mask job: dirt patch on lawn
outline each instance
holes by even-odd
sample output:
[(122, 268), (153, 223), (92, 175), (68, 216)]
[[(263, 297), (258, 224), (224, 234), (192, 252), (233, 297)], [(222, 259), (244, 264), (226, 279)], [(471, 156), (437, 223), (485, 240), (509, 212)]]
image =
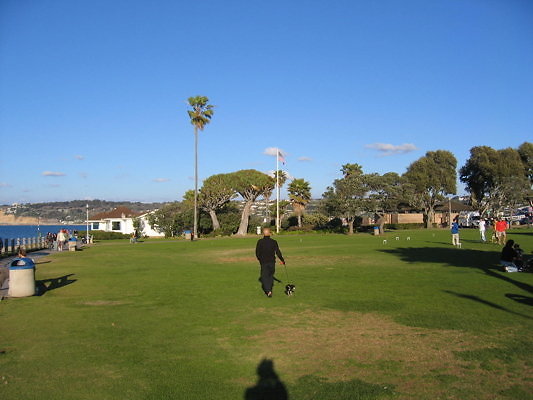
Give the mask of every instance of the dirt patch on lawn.
[(309, 311), (291, 315), (282, 316), (271, 314), (269, 310), (257, 311), (265, 313), (265, 320), (271, 321), (260, 334), (249, 336), (236, 347), (233, 341), (220, 340), (218, 345), (251, 361), (263, 358), (274, 359), (280, 371), (284, 371), (287, 379), (293, 380), (309, 375), (324, 377), (332, 381), (345, 381), (356, 379), (378, 384), (393, 384), (397, 392), (412, 395), (420, 394), (423, 399), (427, 395), (448, 398), (457, 398), (448, 391), (453, 386), (458, 393), (474, 388), (479, 395), (479, 386), (488, 395), (494, 390), (499, 390), (516, 385), (527, 385), (522, 374), (514, 376), (502, 370), (496, 371), (482, 370), (474, 363), (456, 358), (456, 352), (491, 347), (491, 339), (459, 331), (430, 329), (405, 326), (381, 315), (325, 310), (318, 312)]
[[(395, 363), (412, 364), (426, 371), (437, 368), (455, 367), (458, 363), (452, 351), (466, 350), (474, 344), (475, 340), (458, 331), (431, 330), (404, 326), (379, 315), (336, 311), (331, 310), (318, 313), (306, 312), (284, 318), (284, 324), (267, 330), (260, 335), (248, 337), (249, 341), (259, 345), (263, 349), (279, 348), (287, 360), (301, 360), (304, 365), (300, 373), (319, 373), (324, 376), (325, 371), (330, 378), (342, 378), (349, 371), (353, 371), (355, 365), (390, 361)], [(298, 365), (292, 365), (294, 371), (298, 370)], [(335, 365), (334, 369), (329, 369), (328, 365)]]
[[(355, 257), (357, 256), (315, 256), (311, 257), (307, 256), (292, 256), (286, 258), (287, 263), (292, 267), (307, 266), (334, 266), (340, 264), (345, 264), (351, 262), (356, 263), (360, 263), (360, 260)], [(233, 252), (229, 251), (227, 252), (220, 252), (216, 254), (216, 261), (219, 263), (257, 263), (258, 261), (254, 255), (246, 255), (239, 256), (238, 253), (252, 253), (249, 251), (245, 251)]]

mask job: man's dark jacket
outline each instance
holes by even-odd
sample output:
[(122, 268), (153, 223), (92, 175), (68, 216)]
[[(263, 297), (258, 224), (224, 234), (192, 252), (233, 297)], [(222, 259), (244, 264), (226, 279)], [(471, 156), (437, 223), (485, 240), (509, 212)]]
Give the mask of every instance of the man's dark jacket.
[(280, 260), (284, 263), (284, 259), (278, 245), (277, 241), (266, 236), (257, 241), (256, 252), (256, 256), (261, 264), (270, 263), (275, 263), (275, 255), (277, 255)]

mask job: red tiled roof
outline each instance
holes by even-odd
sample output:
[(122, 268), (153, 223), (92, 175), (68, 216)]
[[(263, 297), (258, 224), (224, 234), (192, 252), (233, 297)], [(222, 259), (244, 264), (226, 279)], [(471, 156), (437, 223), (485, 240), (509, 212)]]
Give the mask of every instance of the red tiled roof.
[(138, 217), (144, 213), (139, 213), (135, 212), (128, 208), (124, 206), (120, 206), (112, 210), (113, 211), (99, 213), (90, 217), (89, 220), (101, 220), (109, 218), (122, 218), (123, 216), (127, 218), (131, 218)]

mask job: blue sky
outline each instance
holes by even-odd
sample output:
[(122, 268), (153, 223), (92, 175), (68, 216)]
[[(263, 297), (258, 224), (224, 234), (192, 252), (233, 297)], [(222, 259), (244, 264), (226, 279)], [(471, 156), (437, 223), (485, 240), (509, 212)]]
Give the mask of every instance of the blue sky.
[(250, 168), (266, 171), (274, 169), (275, 158), (264, 154), (265, 148), (278, 146), (288, 154), (286, 168), (290, 175), (310, 181), (314, 196), (320, 196), (346, 162), (358, 162), (366, 172), (404, 172), (408, 165), (429, 150), (445, 149), (453, 152), (462, 166), (472, 146), (515, 147), (533, 139), (533, 2), (528, 0), (278, 1), (151, 1), (1, 0), (0, 11), (0, 203), (51, 201), (92, 198), (140, 201), (168, 201), (178, 199), (193, 186), (193, 132), (187, 114), (186, 98), (195, 94), (207, 95), (216, 108), (212, 122), (200, 136), (200, 177)]

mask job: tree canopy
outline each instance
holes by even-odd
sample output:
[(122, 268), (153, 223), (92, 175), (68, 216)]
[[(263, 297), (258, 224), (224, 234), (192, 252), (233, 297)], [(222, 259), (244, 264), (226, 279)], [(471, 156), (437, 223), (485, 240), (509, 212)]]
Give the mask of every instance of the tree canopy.
[(242, 197), (245, 202), (242, 213), (240, 226), (237, 234), (244, 235), (247, 233), (249, 219), (251, 207), (258, 197), (264, 194), (267, 188), (273, 185), (273, 178), (259, 171), (252, 169), (245, 170), (242, 170), (232, 173), (232, 188)]
[(219, 230), (220, 226), (216, 213), (217, 210), (221, 208), (233, 198), (236, 197), (236, 193), (233, 187), (233, 174), (216, 174), (205, 179), (199, 193), (199, 203), (201, 208), (209, 214), (212, 220), (213, 230)]
[(214, 113), (214, 106), (209, 104), (209, 99), (205, 96), (194, 96), (188, 98), (188, 104), (193, 109), (187, 111), (190, 118), (191, 124), (197, 129), (201, 131), (204, 129), (205, 125), (209, 123)]
[(349, 227), (349, 233), (353, 235), (354, 229), (353, 229), (356, 216), (361, 214), (364, 207), (363, 202), (364, 197), (368, 189), (367, 188), (362, 168), (359, 164), (344, 164), (341, 169), (343, 176), (342, 178), (334, 180), (333, 185), (329, 187), (323, 195), (323, 209), (330, 215), (345, 218)]
[(470, 151), (470, 157), (460, 171), (460, 180), (466, 184), (466, 188), (471, 194), (472, 205), (477, 208), (482, 215), (499, 213), (506, 206), (513, 206), (523, 201), (531, 190), (531, 183), (528, 173), (527, 166), (529, 161), (528, 146), (523, 146), (522, 153), (512, 148), (497, 150), (487, 146), (481, 146), (473, 147)]
[(306, 205), (308, 204), (311, 199), (311, 188), (309, 183), (303, 179), (293, 179), (288, 187), (289, 198), (295, 212), (298, 218), (298, 225), (301, 229), (302, 225), (302, 216), (305, 210)]
[(443, 150), (428, 151), (426, 155), (420, 158), (409, 166), (404, 176), (406, 184), (405, 188), (409, 190), (408, 198), (411, 205), (415, 207), (423, 209), (426, 226), (428, 228), (432, 226), (437, 203), (444, 200), (445, 196), (456, 193), (456, 175), (457, 162), (455, 157), (451, 152)]

